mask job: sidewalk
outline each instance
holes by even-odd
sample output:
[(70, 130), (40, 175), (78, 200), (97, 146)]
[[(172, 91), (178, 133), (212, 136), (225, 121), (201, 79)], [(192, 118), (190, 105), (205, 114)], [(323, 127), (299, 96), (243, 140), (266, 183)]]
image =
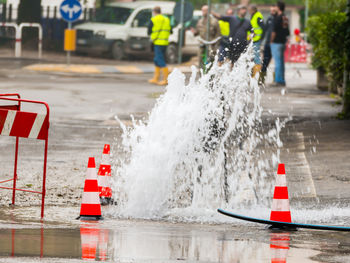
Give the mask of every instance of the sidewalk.
[[(72, 54), (71, 57), (71, 64), (67, 65), (67, 60), (66, 53), (62, 52), (44, 52), (42, 58), (43, 59), (38, 59), (38, 53), (34, 50), (24, 50), (21, 58), (15, 58), (13, 51), (14, 50), (2, 48), (0, 51), (0, 59), (19, 62), (23, 69), (31, 71), (44, 72), (79, 74), (94, 74), (98, 75), (107, 74), (148, 74), (154, 72), (154, 66), (152, 58), (141, 58), (119, 61), (111, 59), (106, 56), (83, 56)], [(174, 68), (178, 68), (185, 73), (191, 72), (191, 65), (197, 65), (197, 59), (193, 57), (193, 59), (180, 65), (168, 65), (171, 72)]]
[[(140, 66), (140, 62), (130, 61), (123, 61), (123, 65), (105, 65), (83, 64), (56, 64), (38, 63), (23, 67), (26, 70), (48, 72), (66, 73), (89, 74), (145, 74), (154, 72), (154, 67), (153, 63), (142, 63)], [(191, 73), (191, 65), (197, 65), (195, 58), (189, 61), (180, 65), (169, 65), (170, 72), (176, 68), (180, 70), (184, 73)], [(286, 69), (307, 69), (307, 64), (295, 63), (286, 63)]]
[[(25, 70), (40, 72), (63, 73), (87, 75), (86, 74), (106, 75), (117, 74), (152, 74), (154, 71), (154, 65), (151, 58), (142, 58), (118, 61), (106, 57), (96, 56), (81, 56), (72, 54), (71, 59), (71, 64), (67, 65), (67, 60), (65, 52), (43, 52), (43, 59), (38, 59), (37, 51), (29, 50), (24, 50), (21, 58), (15, 58), (12, 49), (0, 49), (0, 60), (19, 61), (19, 65)], [(192, 57), (191, 60), (185, 62), (180, 65), (178, 64), (170, 64), (169, 68), (171, 72), (175, 67), (179, 69), (184, 73), (190, 73), (192, 65), (198, 66), (198, 57)], [(306, 64), (298, 63), (286, 63), (286, 70), (291, 69), (297, 70), (306, 69), (310, 66)]]
[[(138, 63), (130, 62), (129, 65), (114, 65), (116, 66), (111, 65), (73, 64), (69, 65), (65, 64), (35, 64), (28, 66), (24, 67), (25, 70), (37, 71), (50, 72), (67, 73), (90, 74), (139, 74), (154, 73), (154, 67), (152, 64), (148, 65), (138, 65)], [(174, 65), (169, 67), (170, 71), (176, 68), (180, 69), (182, 72), (187, 73), (191, 72), (190, 66), (182, 65), (178, 66)]]

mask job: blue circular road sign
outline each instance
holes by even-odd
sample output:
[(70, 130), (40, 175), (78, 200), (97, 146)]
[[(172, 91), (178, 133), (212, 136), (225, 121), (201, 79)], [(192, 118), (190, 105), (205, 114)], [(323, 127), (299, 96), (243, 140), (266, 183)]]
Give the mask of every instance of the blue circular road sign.
[(79, 1), (77, 0), (64, 0), (61, 4), (59, 9), (61, 14), (62, 18), (68, 22), (73, 22), (77, 20), (80, 16), (82, 12), (82, 7)]

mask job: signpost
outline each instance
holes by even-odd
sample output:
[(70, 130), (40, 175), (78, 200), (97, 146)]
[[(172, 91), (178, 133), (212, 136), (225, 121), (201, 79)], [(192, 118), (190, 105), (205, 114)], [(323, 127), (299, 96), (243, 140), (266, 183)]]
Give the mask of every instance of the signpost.
[(179, 38), (178, 51), (178, 63), (182, 63), (182, 48), (184, 40), (184, 32), (185, 28), (184, 27), (186, 22), (191, 20), (193, 16), (193, 12), (194, 8), (192, 4), (190, 2), (183, 0), (179, 0), (181, 1), (177, 2), (174, 8), (174, 13), (175, 21), (181, 25)]
[(68, 29), (65, 30), (64, 49), (67, 53), (67, 64), (70, 65), (70, 52), (75, 50), (76, 38), (76, 32), (72, 27), (72, 22), (73, 22), (79, 19), (79, 18), (82, 13), (82, 7), (79, 1), (77, 0), (64, 0), (61, 4), (59, 8), (62, 19), (63, 19), (68, 22)]

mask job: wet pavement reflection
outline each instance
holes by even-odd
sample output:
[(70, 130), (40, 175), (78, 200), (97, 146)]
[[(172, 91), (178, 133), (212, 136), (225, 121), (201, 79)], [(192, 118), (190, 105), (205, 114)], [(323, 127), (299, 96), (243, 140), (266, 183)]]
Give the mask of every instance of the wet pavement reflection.
[(287, 262), (287, 259), (290, 242), (290, 233), (286, 232), (284, 233), (271, 233), (270, 236), (270, 241), (271, 263), (283, 263)]
[(341, 239), (345, 245), (343, 251), (338, 255), (343, 255), (344, 261), (340, 260), (335, 262), (348, 262), (344, 259), (350, 255), (346, 246), (350, 239), (344, 234), (316, 231), (307, 231), (279, 232), (243, 225), (238, 226), (230, 225), (208, 225), (139, 221), (124, 221), (110, 220), (106, 222), (80, 222), (79, 228), (60, 228), (48, 227), (5, 229), (0, 229), (0, 258), (9, 260), (4, 262), (64, 262), (89, 261), (116, 262), (229, 262), (237, 263), (250, 262), (290, 263), (295, 262), (333, 262), (335, 261), (320, 260), (319, 255), (323, 254), (322, 249), (331, 250), (335, 244), (327, 241), (327, 235), (330, 239), (337, 239), (337, 249)]

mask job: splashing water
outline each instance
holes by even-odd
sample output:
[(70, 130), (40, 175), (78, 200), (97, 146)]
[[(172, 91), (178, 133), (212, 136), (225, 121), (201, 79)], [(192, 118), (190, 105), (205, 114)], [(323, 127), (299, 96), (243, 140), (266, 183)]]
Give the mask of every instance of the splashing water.
[(273, 128), (265, 130), (262, 120), (261, 94), (257, 79), (251, 77), (252, 66), (251, 46), (232, 67), (228, 63), (219, 67), (215, 61), (207, 74), (201, 73), (199, 77), (196, 68), (192, 67), (192, 74), (186, 86), (184, 74), (176, 70), (169, 76), (169, 84), (164, 95), (159, 98), (147, 121), (133, 121), (132, 127), (126, 127), (121, 123), (123, 134), (121, 140), (117, 145), (124, 154), (119, 156), (115, 166), (116, 175), (113, 184), (114, 192), (118, 193), (117, 199), (118, 205), (114, 214), (122, 217), (145, 218), (161, 218), (172, 214), (177, 217), (181, 210), (192, 211), (189, 213), (200, 214), (209, 211), (215, 212), (218, 207), (229, 208), (266, 201), (266, 196), (270, 197), (271, 187), (268, 172), (279, 160), (279, 147), (283, 146), (278, 134), (284, 124), (277, 119)]

